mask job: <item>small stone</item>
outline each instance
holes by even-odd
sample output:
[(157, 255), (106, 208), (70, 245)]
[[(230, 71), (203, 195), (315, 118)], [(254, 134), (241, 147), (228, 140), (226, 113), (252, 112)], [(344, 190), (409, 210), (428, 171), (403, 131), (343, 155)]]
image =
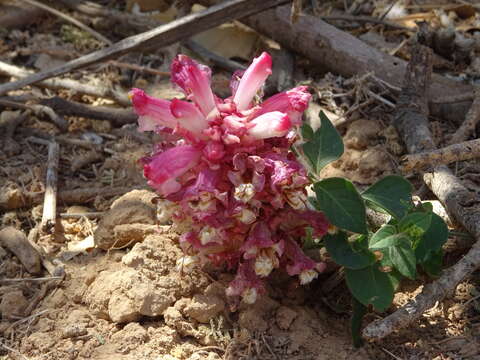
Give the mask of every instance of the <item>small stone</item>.
[(24, 316), (24, 312), (28, 305), (28, 302), (21, 291), (18, 290), (7, 293), (3, 295), (2, 300), (0, 304), (0, 310), (3, 319), (9, 319), (20, 316)]
[(288, 330), (288, 329), (297, 316), (296, 312), (290, 308), (285, 306), (282, 306), (277, 309), (276, 318), (276, 322), (278, 326), (281, 330)]
[(201, 323), (207, 323), (218, 314), (225, 309), (225, 305), (222, 299), (216, 296), (208, 296), (200, 294), (195, 294), (192, 300), (184, 309), (184, 313), (190, 317)]
[(87, 330), (83, 324), (77, 324), (72, 324), (68, 325), (64, 328), (62, 332), (63, 338), (69, 338), (81, 336), (87, 334)]

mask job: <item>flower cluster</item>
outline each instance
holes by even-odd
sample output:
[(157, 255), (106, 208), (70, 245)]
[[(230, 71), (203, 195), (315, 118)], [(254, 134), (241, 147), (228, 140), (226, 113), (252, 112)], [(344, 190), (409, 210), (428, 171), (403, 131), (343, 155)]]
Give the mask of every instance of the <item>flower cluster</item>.
[(296, 127), (300, 122), (311, 96), (304, 86), (280, 93), (261, 103), (258, 94), (271, 71), (271, 57), (264, 52), (243, 72), (236, 72), (231, 82), (232, 97), (220, 100), (212, 91), (210, 86), (211, 70), (184, 55), (177, 55), (171, 67), (172, 82), (183, 90), (188, 101), (174, 99), (170, 101), (153, 98), (140, 89), (133, 89), (130, 94), (134, 108), (139, 117), (139, 131), (153, 131), (163, 134), (163, 141), (157, 145), (152, 155), (143, 159), (144, 174), (150, 184), (161, 196), (175, 204), (172, 220), (185, 231), (180, 240), (185, 256), (178, 264), (186, 270), (195, 264), (208, 261), (217, 264), (225, 264), (237, 271), (236, 276), (227, 289), (228, 296), (241, 296), (246, 303), (253, 303), (259, 293), (265, 291), (263, 281), (275, 268), (284, 268), (290, 276), (298, 276), (301, 284), (310, 283), (324, 268), (324, 264), (315, 262), (304, 254), (298, 241), (304, 236), (307, 227), (312, 228), (315, 236), (321, 236), (327, 233), (328, 223), (323, 214), (306, 208), (306, 187), (310, 183), (305, 169), (289, 149), (296, 138)]

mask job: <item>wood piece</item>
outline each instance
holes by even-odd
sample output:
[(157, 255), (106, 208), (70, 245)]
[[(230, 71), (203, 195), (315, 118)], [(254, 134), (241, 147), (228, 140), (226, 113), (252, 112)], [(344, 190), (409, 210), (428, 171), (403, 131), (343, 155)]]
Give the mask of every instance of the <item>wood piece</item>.
[[(58, 169), (60, 146), (55, 142), (47, 142), (48, 148), (47, 170), (46, 177), (46, 186), (44, 196), (42, 220), (41, 221), (40, 228), (44, 233), (53, 234), (55, 229), (56, 219), (57, 186)], [(45, 140), (39, 139), (31, 138), (28, 140), (32, 141), (35, 139), (35, 143), (41, 143), (45, 144)]]
[(241, 17), (250, 15), (280, 4), (285, 2), (285, 0), (229, 0), (200, 12), (191, 14), (146, 32), (126, 38), (115, 44), (107, 48), (99, 50), (70, 61), (63, 65), (34, 74), (20, 80), (2, 85), (0, 85), (0, 95), (38, 82), (47, 79), (57, 76), (103, 61), (108, 60), (133, 51), (150, 46), (161, 47), (166, 46), (221, 24)]
[[(458, 284), (480, 267), (480, 200), (474, 193), (469, 191), (452, 173), (445, 165), (439, 165), (434, 168), (432, 172), (423, 174), (425, 183), (444, 205), (451, 218), (465, 227), (476, 240), (475, 244), (459, 262), (448, 269), (444, 270), (441, 277), (423, 288), (421, 293), (405, 305), (383, 319), (372, 322), (363, 330), (362, 335), (369, 340), (379, 340), (399, 329), (408, 325), (420, 317), (423, 313), (445, 297), (453, 292)], [(406, 107), (409, 92), (413, 108), (410, 113), (410, 118), (406, 117), (407, 111), (400, 112), (396, 117), (395, 125), (402, 137), (410, 153), (434, 148), (433, 139), (427, 125), (427, 114), (423, 113), (422, 104), (426, 102), (425, 86), (426, 80), (431, 64), (414, 63), (417, 61), (426, 61), (429, 56), (424, 54), (429, 49), (423, 48), (413, 50), (411, 69), (405, 79), (405, 87), (403, 91), (403, 101)], [(417, 112), (413, 114), (415, 108)]]
[(452, 136), (449, 142), (451, 144), (455, 144), (463, 141), (468, 139), (471, 135), (475, 133), (476, 127), (480, 121), (480, 89), (476, 89), (474, 93), (474, 99), (470, 109), (466, 115), (464, 122), (462, 124)]
[[(336, 28), (313, 16), (303, 14), (294, 25), (290, 23), (290, 6), (281, 6), (240, 20), (247, 25), (278, 42), (283, 46), (304, 56), (323, 69), (348, 77), (373, 72), (378, 78), (395, 86), (401, 86), (406, 70), (406, 61), (392, 56), (375, 49), (353, 36)], [(432, 77), (432, 85), (429, 90), (429, 100), (433, 101), (440, 97), (472, 93), (473, 86), (435, 74)], [(459, 123), (463, 120), (471, 102), (467, 99), (449, 104), (430, 104), (432, 115), (439, 116)], [(202, 0), (202, 3), (210, 4), (220, 0)]]
[[(112, 8), (106, 8), (98, 4), (86, 1), (82, 2), (78, 2), (75, 0), (61, 0), (62, 3), (72, 9), (88, 15), (102, 17), (113, 20), (118, 23), (129, 24), (138, 29), (144, 31), (163, 24), (155, 18), (149, 17), (143, 18), (139, 22), (139, 16), (119, 11)], [(198, 43), (190, 39), (186, 39), (182, 44), (208, 62), (210, 62), (226, 70), (233, 72), (239, 69), (245, 69), (245, 66), (235, 61), (223, 57), (209, 50)]]
[(40, 104), (48, 106), (53, 109), (59, 114), (66, 116), (76, 116), (101, 120), (109, 120), (116, 126), (121, 126), (130, 123), (135, 123), (138, 117), (131, 108), (126, 109), (102, 106), (92, 106), (69, 100), (66, 100), (57, 96), (56, 97), (40, 100)]
[(24, 2), (33, 6), (41, 9), (48, 12), (69, 22), (73, 24), (91, 35), (98, 40), (108, 45), (113, 43), (108, 39), (91, 28), (82, 23), (74, 18), (55, 9), (51, 7), (39, 2), (35, 0), (21, 0)]
[(68, 129), (68, 122), (57, 114), (53, 109), (49, 107), (44, 105), (32, 104), (31, 105), (19, 103), (8, 100), (2, 99), (0, 97), (0, 105), (7, 107), (18, 109), (28, 110), (32, 110), (37, 116), (42, 115), (46, 115), (60, 130), (65, 131)]
[(41, 272), (41, 259), (39, 254), (29, 242), (25, 234), (21, 231), (9, 226), (0, 231), (0, 245), (13, 253), (24, 266), (27, 271), (32, 274), (37, 274)]
[(436, 166), (439, 164), (447, 164), (459, 161), (468, 160), (480, 157), (480, 139), (473, 140), (451, 145), (440, 149), (403, 156), (400, 161), (400, 170), (403, 172), (410, 172), (414, 170), (423, 169), (429, 167)]
[[(38, 82), (34, 85), (41, 87), (52, 89), (67, 89), (77, 93), (112, 99), (121, 105), (130, 106), (131, 102), (128, 98), (127, 94), (123, 91), (115, 89), (110, 86), (84, 84), (78, 81), (70, 79), (50, 79)], [(0, 61), (0, 73), (19, 78), (24, 78), (35, 74), (34, 72)]]
[(89, 164), (103, 160), (103, 153), (96, 150), (92, 150), (92, 151), (86, 153), (79, 156), (74, 159), (73, 160), (71, 166), (71, 172), (75, 172), (80, 169)]

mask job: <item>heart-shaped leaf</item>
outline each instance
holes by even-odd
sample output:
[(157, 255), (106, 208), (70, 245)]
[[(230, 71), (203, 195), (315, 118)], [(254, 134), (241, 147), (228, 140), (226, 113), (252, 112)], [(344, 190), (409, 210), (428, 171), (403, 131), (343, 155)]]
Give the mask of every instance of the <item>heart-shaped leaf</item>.
[(342, 229), (348, 230), (357, 233), (367, 234), (366, 215), (365, 205), (361, 197), (351, 182), (342, 178), (328, 178), (314, 184), (314, 190), (317, 196), (317, 209), (323, 212), (332, 224)]

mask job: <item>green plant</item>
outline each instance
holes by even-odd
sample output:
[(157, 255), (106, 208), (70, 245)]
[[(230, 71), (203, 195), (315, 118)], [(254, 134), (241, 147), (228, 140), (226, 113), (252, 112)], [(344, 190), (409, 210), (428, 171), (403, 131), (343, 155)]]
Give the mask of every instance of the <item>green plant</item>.
[[(355, 346), (361, 345), (360, 331), (362, 318), (370, 305), (377, 311), (384, 311), (389, 308), (399, 284), (403, 278), (416, 279), (418, 266), (430, 276), (439, 276), (443, 256), (442, 247), (448, 237), (448, 228), (442, 219), (434, 213), (428, 203), (415, 207), (412, 201), (412, 185), (401, 176), (391, 175), (385, 177), (360, 193), (349, 180), (342, 178), (333, 178), (319, 179), (318, 175), (321, 169), (329, 163), (340, 158), (344, 150), (342, 139), (327, 117), (320, 112), (321, 127), (315, 133), (309, 125), (302, 125), (302, 135), (306, 141), (297, 152), (305, 157), (311, 167), (309, 176), (315, 180), (313, 187), (316, 196), (309, 199), (311, 203), (318, 211), (322, 211), (337, 229), (322, 238), (322, 244), (336, 263), (344, 267), (347, 285), (353, 297), (352, 334)], [(389, 214), (391, 218), (389, 222), (376, 229), (370, 229), (367, 222), (366, 208)], [(309, 244), (316, 243), (311, 240)]]

